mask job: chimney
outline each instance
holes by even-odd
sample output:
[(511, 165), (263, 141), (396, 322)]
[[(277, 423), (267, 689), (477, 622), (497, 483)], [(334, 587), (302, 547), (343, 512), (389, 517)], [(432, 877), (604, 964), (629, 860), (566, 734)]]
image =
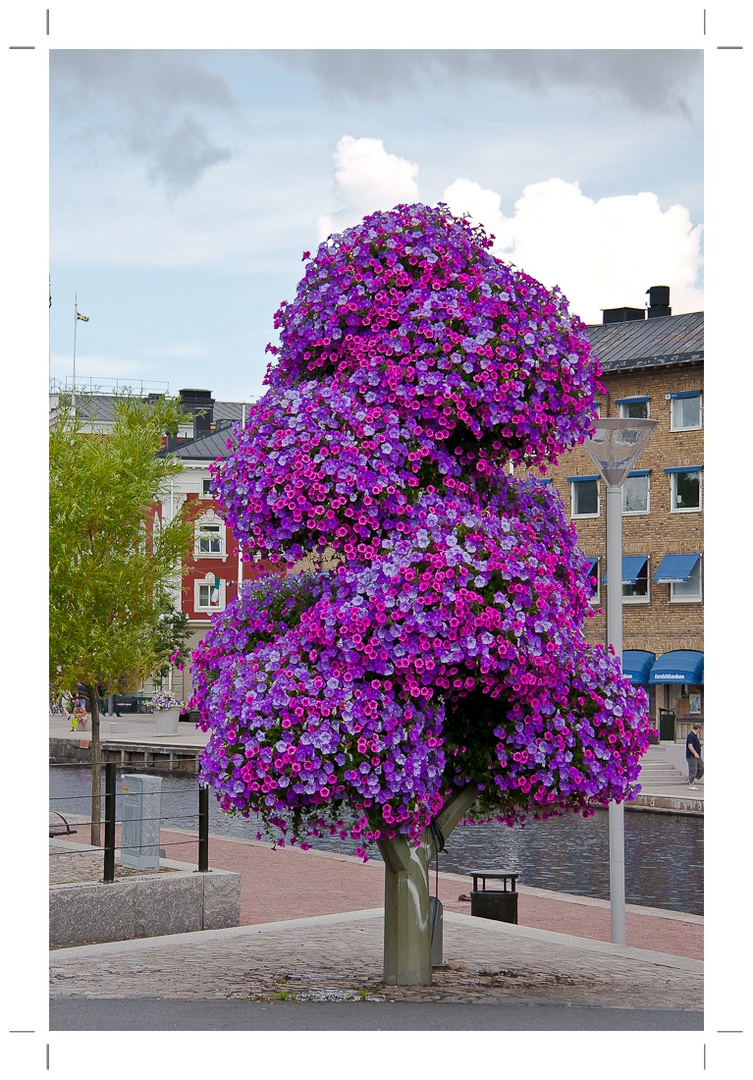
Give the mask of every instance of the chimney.
[(644, 309), (629, 307), (618, 307), (620, 308), (603, 309), (603, 324), (640, 320), (644, 320), (645, 316)]
[(648, 318), (666, 317), (671, 315), (671, 307), (669, 306), (670, 290), (669, 286), (653, 286), (646, 291), (649, 296)]
[(193, 439), (200, 439), (212, 433), (214, 399), (212, 397), (211, 391), (202, 389), (181, 389), (179, 393), (183, 410), (187, 413), (195, 414), (193, 421)]

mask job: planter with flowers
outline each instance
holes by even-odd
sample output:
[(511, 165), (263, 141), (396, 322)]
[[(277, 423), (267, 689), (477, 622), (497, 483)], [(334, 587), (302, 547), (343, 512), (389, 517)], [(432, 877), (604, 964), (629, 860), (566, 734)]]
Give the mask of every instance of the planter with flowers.
[(155, 713), (155, 734), (160, 735), (175, 735), (178, 731), (178, 725), (181, 714), (185, 707), (186, 703), (168, 694), (154, 696), (149, 704)]

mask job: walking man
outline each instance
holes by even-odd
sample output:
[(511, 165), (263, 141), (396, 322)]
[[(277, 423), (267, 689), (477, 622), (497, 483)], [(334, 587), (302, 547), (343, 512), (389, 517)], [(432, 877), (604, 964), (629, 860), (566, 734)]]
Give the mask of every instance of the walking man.
[(696, 779), (700, 780), (703, 776), (704, 772), (704, 765), (701, 756), (701, 750), (702, 744), (700, 740), (699, 734), (701, 730), (701, 724), (695, 723), (686, 738), (686, 758), (688, 769), (688, 785), (690, 789), (694, 789)]

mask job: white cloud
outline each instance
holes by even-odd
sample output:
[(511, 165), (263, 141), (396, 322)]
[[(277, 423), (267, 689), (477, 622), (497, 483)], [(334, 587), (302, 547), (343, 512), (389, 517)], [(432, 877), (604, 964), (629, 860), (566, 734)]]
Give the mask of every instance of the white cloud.
[(359, 222), (364, 216), (378, 210), (388, 210), (398, 203), (411, 203), (418, 200), (418, 165), (385, 151), (382, 140), (371, 138), (354, 138), (346, 134), (337, 143), (334, 158), (336, 164), (334, 176), (336, 198), (344, 205), (342, 209), (317, 219), (318, 240), (324, 240), (331, 233), (340, 231)]
[(662, 212), (657, 196), (650, 192), (592, 200), (583, 194), (578, 183), (555, 178), (526, 186), (515, 204), (515, 215), (507, 219), (501, 211), (499, 195), (467, 179), (458, 179), (445, 190), (443, 198), (455, 214), (466, 212), (496, 237), (494, 252), (550, 287), (558, 285), (570, 301), (571, 309), (588, 323), (600, 322), (602, 308), (626, 306), (644, 307), (646, 290), (653, 285), (669, 285), (673, 314), (703, 309), (703, 295), (697, 284), (702, 261), (700, 250), (702, 226), (692, 224), (687, 208), (675, 204)]

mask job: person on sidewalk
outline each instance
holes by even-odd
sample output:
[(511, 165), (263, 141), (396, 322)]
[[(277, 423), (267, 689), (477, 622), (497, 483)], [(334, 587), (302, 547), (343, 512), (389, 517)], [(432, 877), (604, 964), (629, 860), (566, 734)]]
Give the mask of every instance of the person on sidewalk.
[(73, 703), (72, 720), (72, 730), (76, 730), (79, 725), (84, 730), (86, 729), (87, 711), (87, 705), (85, 697), (80, 695), (77, 687), (77, 695)]
[(692, 727), (687, 736), (686, 741), (686, 758), (688, 769), (688, 785), (691, 790), (695, 788), (695, 783), (696, 779), (700, 780), (704, 773), (704, 765), (701, 756), (701, 751), (702, 745), (699, 735), (702, 726), (696, 722)]

